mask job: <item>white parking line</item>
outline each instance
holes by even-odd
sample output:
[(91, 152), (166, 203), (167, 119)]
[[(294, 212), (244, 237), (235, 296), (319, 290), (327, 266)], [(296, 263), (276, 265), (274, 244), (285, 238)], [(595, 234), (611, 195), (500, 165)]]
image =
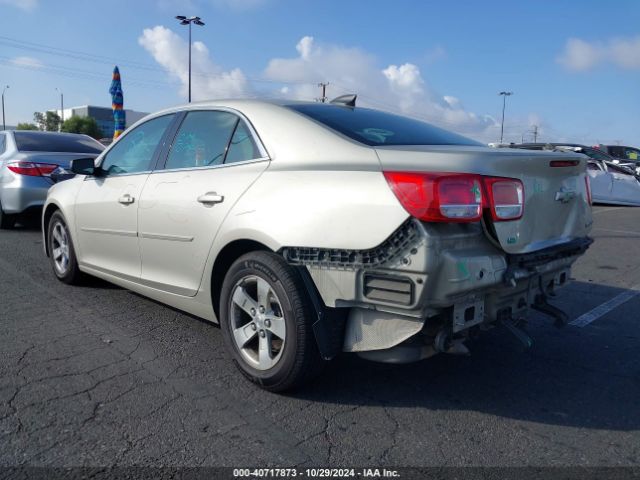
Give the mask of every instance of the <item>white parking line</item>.
[(593, 229), (596, 230), (609, 232), (616, 233), (629, 234), (636, 235), (640, 235), (640, 231), (619, 230), (610, 229), (606, 228), (598, 228), (600, 227)]
[(640, 284), (639, 284), (624, 292), (623, 292), (606, 302), (568, 323), (577, 327), (584, 327), (611, 311), (632, 298), (640, 294)]
[(595, 210), (594, 209), (593, 214), (597, 214), (607, 212), (619, 210), (629, 208), (627, 207), (615, 207), (611, 208), (606, 208)]

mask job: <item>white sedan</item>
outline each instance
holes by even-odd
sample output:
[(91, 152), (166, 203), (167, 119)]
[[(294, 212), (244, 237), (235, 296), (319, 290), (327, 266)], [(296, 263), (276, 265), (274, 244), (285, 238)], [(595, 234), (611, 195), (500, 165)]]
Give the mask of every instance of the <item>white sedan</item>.
[(592, 192), (593, 202), (596, 203), (632, 206), (640, 206), (640, 182), (637, 177), (626, 172), (620, 168), (603, 161), (592, 159), (588, 163), (588, 173), (590, 180)]

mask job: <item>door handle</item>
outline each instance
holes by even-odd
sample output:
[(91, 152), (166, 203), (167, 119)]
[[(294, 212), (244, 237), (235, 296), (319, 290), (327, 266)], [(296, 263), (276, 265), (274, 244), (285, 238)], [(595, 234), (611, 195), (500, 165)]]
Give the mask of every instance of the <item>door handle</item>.
[(125, 194), (118, 199), (118, 202), (122, 204), (127, 205), (134, 203), (135, 199), (131, 195), (127, 194)]
[(215, 192), (209, 192), (207, 193), (202, 195), (197, 198), (197, 202), (207, 205), (221, 203), (224, 201), (224, 197), (220, 195), (219, 195)]

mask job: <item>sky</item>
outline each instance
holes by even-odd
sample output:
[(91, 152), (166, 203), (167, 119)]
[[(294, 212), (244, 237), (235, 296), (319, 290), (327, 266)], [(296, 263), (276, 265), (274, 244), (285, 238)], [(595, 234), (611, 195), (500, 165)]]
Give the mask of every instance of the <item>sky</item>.
[(174, 15), (200, 15), (206, 26), (192, 28), (192, 96), (194, 100), (247, 97), (286, 98), (314, 101), (322, 95), (318, 83), (325, 82), (329, 99), (347, 93), (358, 93), (358, 104), (415, 117), (484, 142), (499, 141), (503, 100), (498, 92), (507, 91), (504, 142), (533, 141), (532, 131), (537, 125), (538, 141), (640, 145), (640, 1), (636, 0), (441, 1), (413, 0), (134, 0), (84, 1), (76, 0), (0, 0), (0, 89), (5, 88), (6, 124), (32, 121), (33, 112), (58, 108), (62, 90), (66, 107), (85, 105), (109, 106), (111, 73), (115, 65), (120, 66), (126, 108), (148, 112), (187, 102), (188, 28), (179, 24)]

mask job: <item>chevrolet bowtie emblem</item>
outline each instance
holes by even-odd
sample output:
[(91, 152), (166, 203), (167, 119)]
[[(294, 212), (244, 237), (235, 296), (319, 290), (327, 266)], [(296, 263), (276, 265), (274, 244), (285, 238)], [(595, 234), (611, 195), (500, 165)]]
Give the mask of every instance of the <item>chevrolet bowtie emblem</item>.
[(563, 187), (555, 194), (555, 200), (563, 203), (567, 203), (572, 200), (576, 196), (576, 192), (572, 190), (568, 190)]

